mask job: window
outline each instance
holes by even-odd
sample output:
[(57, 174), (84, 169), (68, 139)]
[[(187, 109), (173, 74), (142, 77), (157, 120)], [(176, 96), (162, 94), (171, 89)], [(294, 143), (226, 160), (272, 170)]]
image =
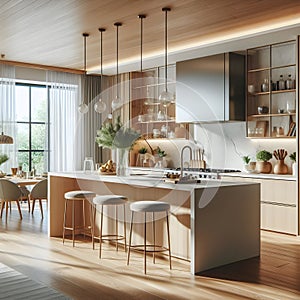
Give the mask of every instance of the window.
[(45, 85), (41, 85), (17, 83), (16, 86), (16, 114), (17, 136), (16, 140), (18, 155), (18, 161), (19, 165), (23, 166), (24, 171), (29, 171), (34, 167), (39, 175), (48, 170), (49, 153), (48, 140), (48, 132), (49, 128), (48, 115), (48, 90)]

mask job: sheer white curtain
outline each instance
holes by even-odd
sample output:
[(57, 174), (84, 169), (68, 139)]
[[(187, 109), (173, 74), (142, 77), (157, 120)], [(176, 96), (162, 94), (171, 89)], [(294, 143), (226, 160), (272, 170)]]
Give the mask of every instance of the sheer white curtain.
[(80, 170), (84, 156), (83, 129), (83, 121), (80, 114), (77, 109), (81, 101), (79, 95), (81, 94), (80, 87), (80, 75), (59, 72), (47, 71), (47, 79), (49, 87), (49, 112), (50, 130), (49, 134), (50, 150), (50, 158), (49, 171), (71, 171)]
[(0, 131), (7, 135), (11, 136), (14, 140), (14, 144), (0, 144), (0, 154), (8, 154), (9, 160), (0, 166), (0, 168), (3, 172), (10, 173), (10, 167), (17, 167), (17, 158), (16, 135), (15, 112), (15, 67), (0, 63), (0, 110), (1, 108), (0, 116), (1, 120), (0, 121), (1, 130)]

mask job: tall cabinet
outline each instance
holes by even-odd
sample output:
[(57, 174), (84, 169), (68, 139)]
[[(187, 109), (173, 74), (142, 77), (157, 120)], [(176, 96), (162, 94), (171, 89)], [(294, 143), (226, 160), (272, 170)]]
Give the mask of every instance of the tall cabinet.
[(296, 48), (296, 41), (288, 41), (280, 43), (249, 49), (247, 51), (247, 136), (253, 138), (296, 138)]

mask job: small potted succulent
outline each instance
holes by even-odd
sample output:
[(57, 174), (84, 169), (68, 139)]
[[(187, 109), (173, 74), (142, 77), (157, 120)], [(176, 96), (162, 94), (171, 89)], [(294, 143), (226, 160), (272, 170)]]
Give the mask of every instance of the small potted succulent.
[(167, 153), (158, 146), (154, 151), (157, 156), (158, 156), (158, 160), (155, 166), (156, 167), (162, 168), (166, 168), (167, 166), (167, 162), (165, 158), (167, 155)]
[(272, 165), (269, 161), (272, 157), (272, 153), (269, 153), (271, 152), (264, 150), (260, 150), (256, 155), (257, 162), (256, 165), (256, 170), (260, 173), (271, 173), (272, 169)]
[(251, 173), (255, 171), (256, 166), (256, 162), (252, 162), (250, 156), (246, 155), (247, 156), (243, 156), (242, 159), (244, 163), (244, 168), (246, 172)]
[(291, 159), (292, 163), (292, 172), (293, 176), (296, 176), (297, 174), (297, 169), (296, 156), (296, 152), (294, 152), (290, 154), (289, 157)]
[(141, 147), (138, 151), (137, 161), (136, 162), (136, 166), (143, 166), (145, 158), (145, 155), (148, 151), (146, 147)]

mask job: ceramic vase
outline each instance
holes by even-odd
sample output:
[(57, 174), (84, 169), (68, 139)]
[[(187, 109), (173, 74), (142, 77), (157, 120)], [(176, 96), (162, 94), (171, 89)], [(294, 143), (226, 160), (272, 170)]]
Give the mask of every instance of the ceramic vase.
[(288, 167), (284, 162), (284, 160), (277, 160), (277, 162), (274, 167), (274, 173), (277, 174), (287, 174), (288, 172)]
[(292, 174), (293, 176), (297, 176), (298, 171), (298, 167), (296, 162), (295, 161), (292, 165)]
[(265, 174), (271, 173), (272, 169), (272, 164), (269, 162), (259, 161), (257, 162), (256, 163), (256, 168), (257, 172), (262, 173), (267, 173)]

